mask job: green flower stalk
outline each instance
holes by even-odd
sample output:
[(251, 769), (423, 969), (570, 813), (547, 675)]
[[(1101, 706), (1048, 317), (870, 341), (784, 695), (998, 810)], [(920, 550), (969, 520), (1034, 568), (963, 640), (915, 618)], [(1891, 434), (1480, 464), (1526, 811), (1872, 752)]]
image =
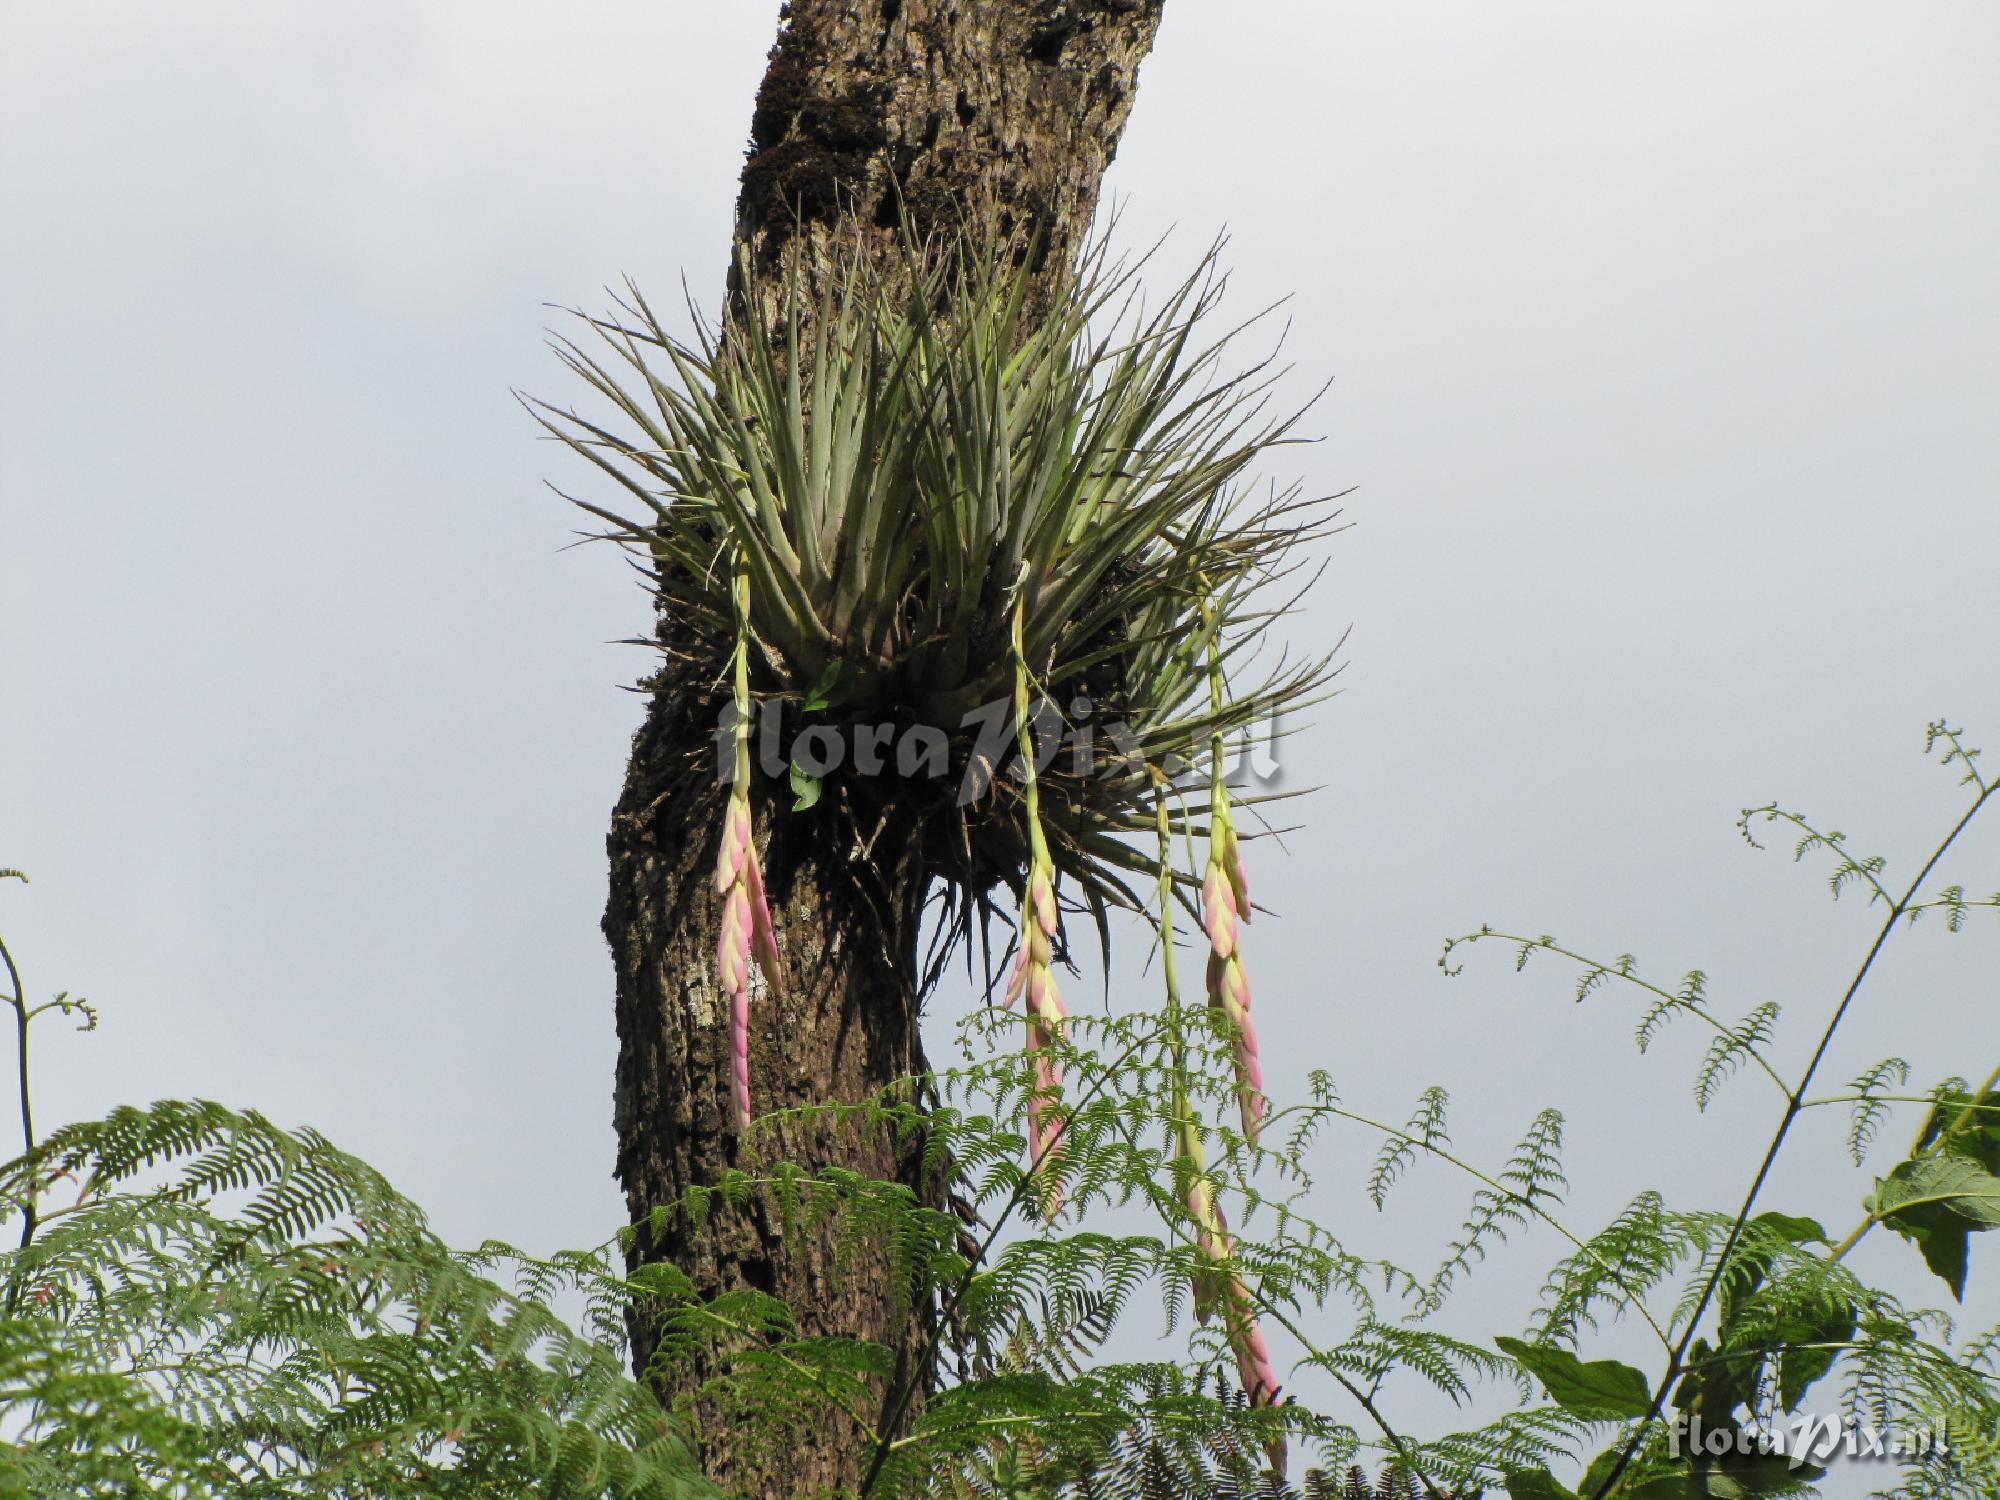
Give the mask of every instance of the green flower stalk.
[(750, 803), (752, 706), (748, 688), (749, 574), (739, 566), (734, 583), (739, 623), (733, 666), (735, 758), (714, 882), (725, 903), (716, 957), (719, 981), (731, 1000), (730, 1034), (731, 1116), (738, 1131), (747, 1129), (751, 1116), (749, 1057), (749, 1007), (750, 969), (753, 957), (774, 989), (780, 982), (780, 960), (755, 843)]
[(1054, 1049), (1067, 1041), (1067, 1018), (1062, 996), (1052, 968), (1054, 944), (1060, 933), (1060, 917), (1054, 889), (1055, 869), (1042, 827), (1027, 663), (1023, 643), (1024, 599), (1016, 603), (1012, 627), (1012, 646), (1016, 663), (1014, 696), (1018, 747), (1023, 767), (1025, 812), (1031, 850), (1019, 923), (1020, 948), (1004, 1002), (1010, 1006), (1025, 996), (1026, 1041), (1032, 1072), (1028, 1112), (1032, 1172), (1041, 1175), (1043, 1216), (1051, 1219), (1061, 1208), (1062, 1188), (1056, 1165), (1060, 1157), (1064, 1125), (1060, 1111), (1062, 1070)]
[[(1241, 959), (1240, 927), (1251, 919), (1252, 907), (1227, 787), (1223, 735), (1219, 728), (1211, 736), (1209, 854), (1202, 887), (1203, 922), (1211, 947), (1207, 970), (1207, 987), (1211, 1005), (1225, 1013), (1234, 1036), (1238, 1102), (1245, 1136), (1256, 1142), (1269, 1104), (1264, 1094), (1255, 1027), (1251, 1017), (1251, 991)], [(1220, 637), (1212, 632), (1209, 642), (1209, 673), (1211, 702), (1219, 719), (1224, 699)], [(1213, 632), (1216, 626), (1213, 608), (1204, 604), (1203, 619)]]

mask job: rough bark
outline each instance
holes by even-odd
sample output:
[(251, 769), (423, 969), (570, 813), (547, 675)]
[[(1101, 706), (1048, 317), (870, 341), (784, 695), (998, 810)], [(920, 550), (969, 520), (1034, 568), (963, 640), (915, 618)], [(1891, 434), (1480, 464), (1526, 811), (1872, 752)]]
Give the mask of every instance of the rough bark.
[[(1026, 231), (1049, 267), (1069, 260), (1088, 228), (1164, 0), (793, 0), (758, 95), (739, 201), (733, 295), (771, 298), (789, 264), (816, 280), (829, 272), (842, 223), (861, 223), (871, 254), (895, 254), (901, 215), (918, 235), (972, 221), (1004, 235)], [(718, 826), (713, 685), (669, 670), (658, 678), (609, 833), (610, 897), (603, 925), (615, 959), (620, 1050), (615, 1099), (619, 1172), (634, 1219), (745, 1162), (727, 1117), (726, 1005), (712, 978), (718, 904), (708, 878)], [(783, 994), (755, 996), (751, 1056), (757, 1110), (865, 1097), (924, 1066), (918, 1030), (918, 932), (928, 875), (912, 845), (886, 833), (869, 862), (813, 840), (809, 823), (759, 815), (773, 830), (765, 859), (787, 981)], [(880, 1262), (839, 1263), (825, 1236), (784, 1236), (769, 1202), (721, 1213), (699, 1234), (677, 1224), (635, 1246), (634, 1261), (669, 1260), (706, 1296), (751, 1286), (786, 1301), (806, 1334), (843, 1333), (876, 1340), (908, 1357), (925, 1314), (906, 1305)], [(713, 1427), (703, 1435), (703, 1460), (732, 1493), (781, 1497), (852, 1491), (867, 1460), (854, 1429), (830, 1422), (781, 1451), (750, 1452)], [(936, 1200), (941, 1185), (917, 1182), (914, 1160), (883, 1135), (791, 1126), (765, 1155), (908, 1182)], [(643, 1371), (657, 1344), (657, 1329), (635, 1319), (635, 1358)], [(780, 805), (780, 789), (759, 787), (759, 809)], [(676, 622), (659, 627), (671, 656)]]
[[(758, 94), (738, 203), (737, 242), (749, 252), (750, 292), (770, 298), (778, 292), (780, 268), (795, 254), (811, 279), (827, 270), (838, 219), (848, 213), (874, 234), (876, 251), (893, 255), (901, 227), (921, 238), (971, 222), (1002, 236), (1031, 235), (1041, 263), (1056, 267), (1073, 256), (1095, 213), (1099, 189), (1129, 114), (1139, 66), (1157, 34), (1163, 0), (793, 0)], [(733, 262), (732, 292), (746, 290)]]

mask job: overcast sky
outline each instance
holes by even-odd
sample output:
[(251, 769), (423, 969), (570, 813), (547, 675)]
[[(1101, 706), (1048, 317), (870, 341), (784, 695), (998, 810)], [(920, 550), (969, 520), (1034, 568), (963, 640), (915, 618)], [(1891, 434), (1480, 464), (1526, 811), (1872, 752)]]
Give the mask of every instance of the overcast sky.
[[(1952, 777), (1920, 759), (1925, 722), (1947, 714), (2000, 750), (1994, 563), (2000, 555), (2000, 12), (1986, 1), (1171, 3), (1111, 179), (1131, 245), (1173, 226), (1172, 266), (1227, 228), (1239, 310), (1288, 295), (1297, 392), (1334, 380), (1274, 477), (1358, 492), (1293, 639), (1323, 649), (1351, 625), (1343, 689), (1287, 752), (1302, 832), (1251, 857), (1276, 915), (1250, 935), (1272, 1090), (1283, 1101), (1311, 1065), (1330, 1066), (1354, 1105), (1399, 1118), (1430, 1081), (1459, 1097), (1459, 1142), (1495, 1156), (1544, 1102), (1569, 1110), (1577, 1219), (1594, 1225), (1642, 1186), (1721, 1207), (1775, 1106), (1746, 1076), (1704, 1120), (1689, 1103), (1694, 1032), (1637, 1058), (1632, 1001), (1607, 991), (1579, 1010), (1556, 968), (1516, 979), (1496, 952), (1450, 983), (1433, 966), (1440, 939), (1486, 921), (1640, 959), (1663, 977), (1704, 966), (1725, 1012), (1784, 1002), (1783, 1056), (1798, 1060), (1868, 938), (1866, 913), (1732, 831), (1738, 808), (1777, 797), (1841, 828), (1904, 875), (1962, 805)], [(571, 393), (542, 340), (551, 303), (594, 303), (622, 275), (716, 305), (740, 158), (775, 2), (0, 4), (0, 858), (37, 882), (0, 891), (0, 921), (38, 993), (68, 988), (103, 1006), (99, 1036), (43, 1039), (37, 1094), (48, 1121), (150, 1096), (207, 1095), (315, 1125), (384, 1168), (458, 1241), (499, 1234), (541, 1249), (605, 1238), (623, 1215), (611, 1170), (612, 972), (600, 936), (604, 829), (636, 719), (647, 600), (609, 549), (563, 550), (575, 523), (541, 480), (579, 478), (534, 432), (508, 392)], [(1829, 1085), (1896, 1051), (1927, 1081), (2000, 1061), (1992, 923), (1954, 939), (1920, 928), (1881, 974), (1828, 1063)], [(1326, 1209), (1363, 1247), (1429, 1262), (1467, 1192), (1431, 1169), (1377, 1222), (1359, 1194), (1360, 1135), (1328, 1147)], [(1850, 1226), (1869, 1175), (1843, 1167), (1831, 1117), (1800, 1134), (1770, 1204)], [(1465, 1332), (1514, 1331), (1553, 1245), (1512, 1249), (1468, 1297)], [(1931, 1300), (1909, 1248), (1882, 1234), (1857, 1262)], [(2000, 887), (2000, 837), (1988, 828), (1949, 873), (1981, 891)], [(2000, 1246), (1977, 1245), (1972, 1279), (1991, 1322)], [(1156, 986), (1125, 966), (1113, 993), (1149, 1005)]]

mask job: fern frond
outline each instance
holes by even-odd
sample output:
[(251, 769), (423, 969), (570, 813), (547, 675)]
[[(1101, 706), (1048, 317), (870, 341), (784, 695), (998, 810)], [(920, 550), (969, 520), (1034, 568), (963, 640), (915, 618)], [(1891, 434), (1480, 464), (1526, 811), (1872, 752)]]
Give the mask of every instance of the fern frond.
[(1449, 1097), (1442, 1087), (1433, 1086), (1424, 1090), (1403, 1134), (1390, 1136), (1381, 1148), (1367, 1180), (1366, 1191), (1377, 1209), (1382, 1209), (1390, 1191), (1421, 1149), (1449, 1143), (1446, 1122)]
[(1773, 1038), (1781, 1009), (1776, 1002), (1763, 1002), (1754, 1008), (1737, 1026), (1726, 1031), (1712, 1042), (1697, 1073), (1693, 1093), (1699, 1110), (1706, 1111), (1721, 1087), (1746, 1061), (1762, 1058), (1762, 1050)]
[(1911, 1074), (1910, 1064), (1900, 1057), (1890, 1057), (1876, 1063), (1856, 1077), (1849, 1086), (1856, 1095), (1846, 1142), (1848, 1153), (1856, 1166), (1863, 1165), (1868, 1152), (1892, 1106), (1890, 1101), (1881, 1097), (1887, 1091), (1907, 1085)]
[(1497, 1176), (1498, 1187), (1483, 1186), (1476, 1192), (1458, 1237), (1450, 1244), (1445, 1261), (1433, 1275), (1420, 1304), (1428, 1311), (1440, 1308), (1457, 1280), (1485, 1256), (1488, 1243), (1504, 1242), (1509, 1232), (1526, 1226), (1537, 1209), (1560, 1203), (1567, 1184), (1560, 1160), (1564, 1117), (1552, 1109), (1541, 1111)]

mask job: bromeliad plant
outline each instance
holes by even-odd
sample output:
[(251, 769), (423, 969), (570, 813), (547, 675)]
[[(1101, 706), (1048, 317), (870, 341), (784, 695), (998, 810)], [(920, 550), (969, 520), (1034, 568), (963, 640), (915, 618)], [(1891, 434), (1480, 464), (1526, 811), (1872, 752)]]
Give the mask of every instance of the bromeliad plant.
[[(1068, 962), (1058, 905), (1090, 913), (1104, 939), (1112, 907), (1142, 908), (1136, 889), (1159, 870), (1148, 842), (1154, 775), (1182, 776), (1231, 735), (1314, 696), (1330, 674), (1327, 660), (1279, 661), (1259, 676), (1245, 670), (1283, 604), (1270, 590), (1335, 518), (1328, 505), (1284, 492), (1253, 500), (1242, 483), (1253, 460), (1287, 436), (1291, 419), (1267, 419), (1268, 363), (1230, 374), (1223, 362), (1229, 339), (1198, 341), (1222, 288), (1212, 256), (1153, 313), (1139, 306), (1133, 271), (1095, 257), (1029, 315), (1030, 280), (1003, 248), (966, 241), (915, 250), (889, 269), (858, 253), (815, 303), (795, 286), (776, 328), (747, 306), (726, 337), (701, 327), (692, 345), (670, 335), (634, 289), (613, 318), (587, 319), (594, 341), (558, 340), (560, 356), (617, 415), (604, 421), (537, 403), (545, 428), (623, 486), (638, 510), (577, 501), (643, 558), (665, 614), (669, 668), (697, 681), (737, 676), (737, 754), (719, 879), (735, 880), (749, 784), (746, 709), (796, 725), (806, 716), (844, 745), (867, 735), (921, 733), (933, 749), (864, 775), (858, 764), (816, 776), (794, 763), (790, 811), (836, 847), (893, 851), (921, 888), (941, 892), (948, 943), (988, 933), (1002, 889), (1021, 896), (1022, 987), (1053, 996), (1052, 964)], [(1212, 934), (1250, 915), (1226, 792), (1215, 793), (1209, 830), (1231, 879), (1228, 909), (1208, 901)], [(1242, 1028), (1246, 1122), (1258, 1106), (1241, 963), (1218, 945), (1213, 992)], [(740, 1003), (748, 967), (742, 941), (723, 950), (724, 985)], [(1016, 740), (1033, 776), (1002, 776)], [(1014, 690), (1030, 677), (1039, 693), (1031, 707)], [(1192, 875), (1172, 887), (1191, 904)]]

